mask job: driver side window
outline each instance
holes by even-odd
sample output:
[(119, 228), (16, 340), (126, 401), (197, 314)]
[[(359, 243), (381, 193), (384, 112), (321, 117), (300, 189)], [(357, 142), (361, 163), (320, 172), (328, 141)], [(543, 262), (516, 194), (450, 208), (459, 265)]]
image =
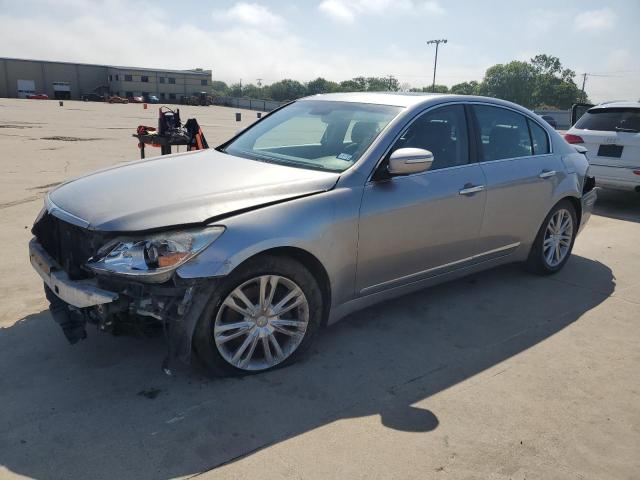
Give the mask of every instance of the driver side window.
[(465, 111), (463, 105), (452, 105), (435, 109), (424, 114), (414, 121), (396, 142), (391, 151), (401, 148), (419, 148), (431, 151), (434, 156), (434, 161), (430, 170), (434, 170), (469, 164), (469, 150)]

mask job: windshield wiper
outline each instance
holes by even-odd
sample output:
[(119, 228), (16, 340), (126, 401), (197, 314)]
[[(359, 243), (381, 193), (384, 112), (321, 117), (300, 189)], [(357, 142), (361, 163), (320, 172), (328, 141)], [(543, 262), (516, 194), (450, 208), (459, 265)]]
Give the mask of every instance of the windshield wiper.
[(640, 133), (640, 130), (616, 126), (613, 128), (617, 131), (631, 133)]

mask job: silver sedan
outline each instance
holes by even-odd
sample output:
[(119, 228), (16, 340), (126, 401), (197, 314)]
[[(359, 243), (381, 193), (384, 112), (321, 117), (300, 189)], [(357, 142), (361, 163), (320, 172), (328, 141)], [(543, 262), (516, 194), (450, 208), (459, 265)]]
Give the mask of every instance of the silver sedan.
[(587, 159), (533, 112), (508, 102), (473, 96), (354, 93), (307, 97), (274, 111), (216, 149), (153, 158), (95, 173), (66, 183), (50, 193), (34, 226), (30, 250), (31, 263), (43, 279), (53, 315), (71, 343), (86, 337), (85, 324), (96, 323), (104, 332), (132, 324), (139, 328), (161, 326), (168, 338), (168, 362), (175, 357), (189, 362), (193, 351), (212, 370), (229, 373), (260, 372), (292, 362), (307, 348), (320, 327), (377, 302), (509, 262), (523, 262), (531, 272), (546, 275), (558, 272), (568, 262), (576, 236), (590, 217), (596, 194)]

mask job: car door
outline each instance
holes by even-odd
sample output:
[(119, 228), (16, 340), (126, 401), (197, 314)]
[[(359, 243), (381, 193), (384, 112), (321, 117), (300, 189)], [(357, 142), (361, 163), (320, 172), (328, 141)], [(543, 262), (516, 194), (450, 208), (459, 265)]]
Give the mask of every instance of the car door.
[(479, 240), (482, 250), (507, 253), (521, 245), (532, 241), (546, 215), (553, 206), (554, 190), (566, 174), (560, 158), (552, 153), (549, 136), (543, 127), (535, 121), (516, 111), (502, 107), (476, 104), (472, 107), (476, 123), (476, 138), (481, 166), (486, 178), (486, 206)]
[(359, 294), (367, 294), (410, 283), (462, 266), (478, 253), (476, 242), (481, 226), (486, 195), (484, 174), (478, 164), (471, 160), (466, 112), (461, 103), (431, 109), (415, 119), (394, 143), (388, 154), (399, 148), (413, 147), (430, 150), (435, 157), (430, 171), (410, 175), (371, 180), (364, 188), (360, 218), (356, 284)]

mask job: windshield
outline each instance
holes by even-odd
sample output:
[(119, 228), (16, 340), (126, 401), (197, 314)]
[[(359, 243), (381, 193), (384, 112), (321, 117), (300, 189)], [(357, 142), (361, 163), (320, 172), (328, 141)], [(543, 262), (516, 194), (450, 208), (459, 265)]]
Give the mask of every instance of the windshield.
[(598, 108), (587, 111), (575, 124), (575, 128), (602, 131), (640, 132), (640, 108), (621, 108)]
[(266, 117), (226, 146), (223, 151), (232, 155), (269, 162), (322, 170), (339, 172), (343, 171), (355, 163), (386, 125), (400, 112), (401, 108), (393, 106), (342, 102), (305, 100), (293, 103)]

